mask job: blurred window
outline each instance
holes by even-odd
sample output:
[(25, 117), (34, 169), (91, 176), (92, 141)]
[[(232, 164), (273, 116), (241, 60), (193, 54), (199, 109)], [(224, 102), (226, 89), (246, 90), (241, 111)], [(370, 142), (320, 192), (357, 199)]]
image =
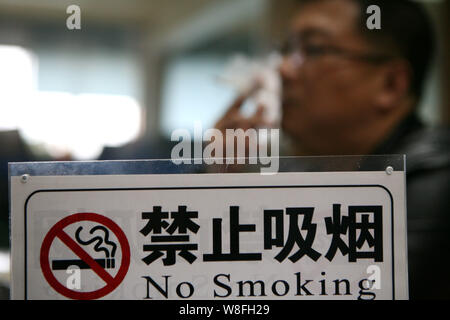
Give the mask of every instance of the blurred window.
[(70, 50), (72, 56), (68, 58), (69, 52), (64, 50), (39, 49), (34, 52), (15, 46), (0, 46), (0, 110), (0, 130), (19, 130), (27, 142), (42, 147), (54, 157), (61, 157), (69, 153), (76, 160), (95, 159), (105, 146), (120, 146), (136, 138), (140, 132), (142, 111), (137, 98), (139, 92), (139, 78), (136, 66), (132, 63), (132, 59), (124, 54), (113, 55), (106, 50), (102, 51), (87, 52)]
[(217, 120), (225, 110), (233, 97), (234, 93), (231, 87), (227, 87), (218, 81), (219, 76), (222, 73), (229, 58), (224, 56), (218, 55), (198, 54), (196, 55), (182, 55), (171, 59), (167, 66), (163, 87), (162, 98), (162, 129), (164, 134), (170, 137), (172, 131), (181, 128), (193, 131), (194, 122), (199, 121), (201, 122), (203, 129), (212, 128)]
[(35, 64), (33, 56), (29, 51), (23, 48), (15, 46), (8, 46), (0, 45), (0, 130), (13, 130), (18, 129), (22, 110), (22, 106), (19, 102), (19, 98), (25, 93), (30, 93), (35, 89), (34, 82), (34, 68)]
[(161, 98), (161, 130), (164, 135), (170, 137), (174, 129), (186, 129), (193, 133), (194, 122), (200, 122), (204, 130), (211, 128), (222, 115), (236, 96), (236, 88), (223, 81), (222, 77), (228, 68), (234, 57), (238, 55), (251, 56), (258, 52), (256, 37), (248, 29), (244, 32), (232, 33), (225, 33), (203, 39), (189, 47), (173, 52), (168, 57), (163, 70)]

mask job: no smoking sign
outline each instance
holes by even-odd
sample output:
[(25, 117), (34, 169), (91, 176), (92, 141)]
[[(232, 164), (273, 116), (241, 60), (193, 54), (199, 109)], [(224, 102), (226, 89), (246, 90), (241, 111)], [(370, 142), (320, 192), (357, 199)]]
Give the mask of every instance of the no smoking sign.
[[(54, 225), (45, 236), (40, 250), (40, 263), (43, 274), (48, 283), (54, 290), (68, 298), (75, 299), (98, 299), (110, 293), (120, 285), (127, 273), (130, 263), (130, 248), (125, 234), (115, 222), (104, 216), (94, 213), (76, 213), (61, 220)], [(79, 291), (69, 287), (58, 279), (69, 267), (78, 267), (81, 271), (81, 283), (84, 279), (94, 279), (103, 284), (91, 291), (84, 290), (84, 285)], [(52, 250), (59, 240), (65, 245), (63, 250)], [(121, 256), (120, 261), (116, 260), (119, 251)], [(89, 277), (83, 276), (90, 273)]]
[[(77, 175), (32, 176), (25, 184), (19, 175), (11, 176), (12, 192), (11, 215), (12, 299), (71, 299), (185, 300), (267, 299), (407, 299), (404, 172), (367, 171), (359, 172), (288, 172), (270, 176), (248, 173), (240, 175), (190, 174), (149, 174), (145, 173), (84, 175), (86, 171), (77, 169)], [(111, 163), (90, 164), (98, 172), (109, 173)], [(370, 287), (373, 278), (380, 287)], [(64, 166), (51, 174), (66, 171)]]

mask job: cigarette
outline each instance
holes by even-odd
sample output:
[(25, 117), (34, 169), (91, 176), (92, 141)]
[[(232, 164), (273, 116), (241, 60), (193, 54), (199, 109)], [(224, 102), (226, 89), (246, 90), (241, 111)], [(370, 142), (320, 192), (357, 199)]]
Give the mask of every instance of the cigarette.
[[(85, 261), (77, 259), (65, 259), (63, 260), (52, 260), (52, 270), (66, 270), (71, 266), (76, 266), (80, 269), (91, 269), (91, 268)], [(108, 258), (106, 259), (93, 259), (104, 269), (111, 269), (115, 268), (115, 259), (113, 258)]]

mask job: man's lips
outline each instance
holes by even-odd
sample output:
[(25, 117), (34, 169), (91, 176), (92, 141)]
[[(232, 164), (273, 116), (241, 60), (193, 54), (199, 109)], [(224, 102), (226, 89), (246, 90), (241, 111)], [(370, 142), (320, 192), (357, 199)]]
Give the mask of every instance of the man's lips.
[(281, 103), (283, 108), (287, 107), (291, 108), (294, 107), (298, 107), (301, 103), (304, 90), (304, 88), (297, 83), (287, 80), (283, 79), (282, 83), (281, 98)]
[(297, 104), (299, 99), (297, 90), (295, 90), (291, 88), (284, 86), (286, 87), (283, 87), (281, 99), (283, 105), (286, 104)]
[(288, 106), (297, 105), (298, 103), (298, 98), (295, 98), (291, 96), (287, 96), (283, 95), (281, 100), (283, 108), (284, 107)]

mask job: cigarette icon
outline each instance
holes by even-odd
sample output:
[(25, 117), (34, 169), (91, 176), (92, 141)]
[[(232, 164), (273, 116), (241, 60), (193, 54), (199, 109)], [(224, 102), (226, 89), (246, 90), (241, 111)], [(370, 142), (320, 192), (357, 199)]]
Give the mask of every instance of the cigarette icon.
[[(76, 266), (80, 268), (81, 269), (91, 269), (91, 268), (85, 261), (77, 259), (66, 259), (62, 260), (52, 260), (52, 270), (66, 270), (71, 266)], [(115, 259), (113, 258), (107, 258), (105, 259), (93, 259), (104, 269), (111, 269), (115, 268)]]

